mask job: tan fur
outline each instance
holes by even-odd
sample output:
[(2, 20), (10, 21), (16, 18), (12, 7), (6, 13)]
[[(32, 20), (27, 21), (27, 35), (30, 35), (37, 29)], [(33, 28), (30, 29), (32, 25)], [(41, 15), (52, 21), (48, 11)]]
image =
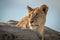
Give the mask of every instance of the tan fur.
[(49, 8), (45, 5), (41, 5), (41, 7), (39, 7), (32, 9), (31, 7), (27, 6), (28, 12), (28, 16), (24, 17), (21, 21), (18, 22), (17, 26), (21, 27), (25, 29), (27, 28), (37, 31), (41, 34), (42, 38), (42, 40), (44, 40), (44, 25), (46, 20), (46, 16), (48, 9)]

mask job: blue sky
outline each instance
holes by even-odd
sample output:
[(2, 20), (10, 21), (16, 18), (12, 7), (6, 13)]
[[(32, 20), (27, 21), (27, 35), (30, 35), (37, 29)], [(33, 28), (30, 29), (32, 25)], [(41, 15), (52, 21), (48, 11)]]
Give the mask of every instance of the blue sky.
[(59, 3), (60, 5), (60, 0), (0, 0), (0, 22), (5, 22), (9, 20), (19, 20), (25, 16), (28, 15), (26, 6), (28, 5), (33, 8), (41, 6), (42, 4), (46, 4), (49, 8), (47, 15), (46, 24), (45, 25), (57, 31), (60, 31), (60, 7)]

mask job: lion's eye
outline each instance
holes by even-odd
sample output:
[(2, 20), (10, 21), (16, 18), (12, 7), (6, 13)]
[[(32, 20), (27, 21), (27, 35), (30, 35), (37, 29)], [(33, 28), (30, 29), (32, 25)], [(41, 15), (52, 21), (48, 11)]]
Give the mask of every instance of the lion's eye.
[(39, 13), (36, 13), (36, 17), (38, 14)]
[(35, 16), (38, 16), (40, 14), (38, 13), (37, 12)]
[(30, 13), (29, 15), (29, 19), (31, 17)]

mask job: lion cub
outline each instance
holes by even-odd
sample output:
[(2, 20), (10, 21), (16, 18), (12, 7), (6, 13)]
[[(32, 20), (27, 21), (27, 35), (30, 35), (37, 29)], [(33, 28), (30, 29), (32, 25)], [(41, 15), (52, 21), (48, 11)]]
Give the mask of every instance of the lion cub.
[(27, 6), (28, 12), (28, 16), (24, 17), (21, 21), (18, 22), (17, 26), (21, 27), (25, 29), (27, 28), (37, 31), (41, 34), (42, 38), (42, 40), (44, 40), (44, 25), (46, 20), (47, 10), (48, 12), (48, 7), (45, 5), (40, 5), (42, 6), (32, 9), (31, 7)]

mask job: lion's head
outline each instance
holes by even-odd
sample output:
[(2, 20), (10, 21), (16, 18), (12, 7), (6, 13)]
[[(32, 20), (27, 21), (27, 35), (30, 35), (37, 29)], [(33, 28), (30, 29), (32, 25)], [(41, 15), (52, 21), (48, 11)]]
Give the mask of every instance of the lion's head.
[(46, 21), (46, 17), (48, 9), (49, 8), (45, 5), (41, 5), (40, 7), (34, 8), (34, 9), (28, 6), (27, 5), (28, 12), (29, 22), (31, 26), (37, 26), (44, 25), (45, 21)]

